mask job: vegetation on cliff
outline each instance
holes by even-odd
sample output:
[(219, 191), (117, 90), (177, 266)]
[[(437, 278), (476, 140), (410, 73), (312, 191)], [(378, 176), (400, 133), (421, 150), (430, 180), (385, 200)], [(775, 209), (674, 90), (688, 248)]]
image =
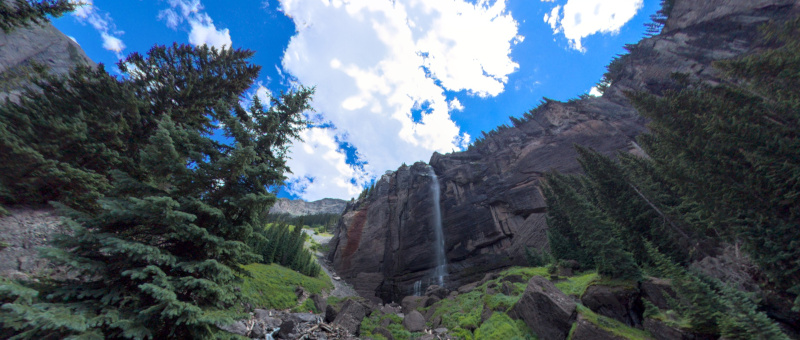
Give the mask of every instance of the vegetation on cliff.
[(730, 244), (748, 254), (765, 278), (762, 288), (794, 301), (794, 311), (800, 310), (800, 228), (800, 207), (796, 203), (800, 193), (800, 144), (795, 133), (800, 127), (800, 44), (797, 40), (800, 20), (795, 19), (784, 26), (765, 29), (765, 39), (779, 47), (741, 58), (717, 63), (716, 67), (724, 72), (724, 82), (716, 86), (688, 83), (680, 73), (673, 76), (682, 87), (657, 96), (645, 93), (634, 93), (629, 96), (640, 113), (650, 119), (649, 132), (637, 138), (647, 157), (620, 154), (617, 161), (589, 149), (578, 147), (579, 159), (585, 175), (569, 176), (556, 173), (548, 173), (545, 193), (549, 209), (550, 243), (554, 258), (576, 260), (585, 265), (596, 266), (601, 276), (633, 278), (643, 270), (672, 278), (681, 297), (673, 306), (688, 318), (694, 331), (709, 334), (785, 337), (775, 323), (760, 310), (756, 299), (719, 281), (683, 266), (705, 256), (721, 244)]

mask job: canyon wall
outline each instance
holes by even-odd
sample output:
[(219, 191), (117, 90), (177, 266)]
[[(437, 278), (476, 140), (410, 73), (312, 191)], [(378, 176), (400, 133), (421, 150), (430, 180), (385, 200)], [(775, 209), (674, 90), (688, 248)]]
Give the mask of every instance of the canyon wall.
[(657, 94), (676, 86), (670, 75), (681, 72), (691, 81), (698, 80), (713, 84), (722, 81), (711, 62), (743, 55), (767, 47), (759, 36), (759, 27), (771, 21), (779, 22), (799, 15), (799, 1), (773, 0), (718, 0), (710, 1), (676, 0), (661, 34), (643, 40), (630, 48), (631, 53), (615, 62), (611, 84), (602, 97), (586, 98), (565, 103), (547, 100), (513, 127), (501, 127), (467, 151), (444, 154), (434, 153), (428, 164), (420, 163), (402, 167), (381, 177), (368, 197), (348, 204), (336, 230), (328, 256), (339, 274), (363, 296), (386, 301), (396, 301), (414, 292), (414, 283), (431, 284), (435, 267), (434, 242), (429, 166), (436, 172), (441, 192), (440, 202), (445, 239), (445, 250), (448, 266), (444, 282), (450, 289), (479, 279), (487, 272), (515, 265), (525, 265), (525, 249), (547, 249), (546, 206), (540, 188), (544, 173), (555, 170), (566, 173), (580, 172), (573, 144), (580, 144), (610, 155), (619, 152), (640, 152), (634, 138), (645, 130), (646, 120), (638, 114), (625, 97), (626, 91), (645, 91)]

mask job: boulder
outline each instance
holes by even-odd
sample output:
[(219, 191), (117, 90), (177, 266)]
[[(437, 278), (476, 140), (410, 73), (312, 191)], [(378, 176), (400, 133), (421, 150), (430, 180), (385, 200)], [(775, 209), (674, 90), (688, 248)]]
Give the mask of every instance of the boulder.
[(241, 320), (231, 324), (223, 325), (217, 325), (217, 327), (225, 331), (242, 336), (246, 336), (250, 333), (251, 329), (245, 320)]
[(615, 286), (591, 285), (587, 289), (581, 298), (582, 304), (597, 313), (619, 321), (631, 326), (640, 326), (642, 321), (642, 315), (644, 311), (643, 305), (640, 299), (640, 294), (637, 288), (630, 286)]
[(577, 319), (575, 327), (571, 334), (571, 340), (623, 340), (626, 338), (619, 337), (598, 327), (579, 315)]
[(450, 291), (447, 289), (443, 287), (436, 285), (430, 285), (426, 290), (425, 295), (428, 296), (432, 297), (434, 296), (440, 298), (438, 299), (443, 299), (447, 297)]
[(380, 335), (387, 339), (388, 340), (394, 340), (394, 338), (392, 334), (387, 328), (381, 327), (376, 327), (372, 332), (372, 334), (376, 335)]
[(431, 296), (429, 297), (428, 297), (424, 300), (423, 307), (429, 307), (442, 300), (439, 297), (435, 296)]
[(540, 276), (535, 276), (529, 280), (525, 291), (516, 305), (511, 309), (509, 314), (514, 318), (523, 320), (541, 339), (546, 340), (554, 339), (559, 340), (566, 338), (572, 324), (576, 318), (576, 304), (572, 299), (556, 288), (552, 282)]
[(297, 324), (310, 323), (314, 323), (319, 321), (319, 319), (317, 315), (312, 313), (291, 313), (288, 319), (293, 321)]
[(506, 276), (502, 279), (504, 282), (515, 283), (522, 283), (526, 282), (523, 276), (515, 274), (514, 275), (510, 275)]
[(359, 334), (360, 326), (361, 322), (370, 310), (365, 305), (358, 301), (350, 299), (344, 302), (344, 303), (331, 324), (337, 325), (347, 330), (350, 334), (357, 335)]
[(328, 305), (325, 310), (325, 314), (324, 318), (325, 322), (330, 323), (334, 321), (338, 313), (338, 310), (332, 305)]
[(327, 304), (327, 300), (320, 295), (318, 294), (312, 294), (309, 298), (311, 299), (317, 311), (323, 312), (326, 310)]
[(295, 324), (292, 320), (288, 320), (281, 323), (280, 328), (277, 334), (276, 333), (277, 338), (284, 339), (292, 339), (292, 333), (294, 333)]
[(643, 323), (643, 328), (651, 334), (658, 340), (691, 340), (695, 339), (694, 335), (675, 327), (670, 326), (661, 321), (648, 318), (646, 318)]
[(414, 310), (406, 315), (403, 321), (403, 326), (410, 332), (420, 332), (424, 330), (426, 325), (425, 320), (422, 314), (418, 311)]
[(408, 313), (419, 308), (424, 306), (425, 302), (428, 298), (423, 296), (406, 296), (401, 300), (402, 309), (404, 313)]

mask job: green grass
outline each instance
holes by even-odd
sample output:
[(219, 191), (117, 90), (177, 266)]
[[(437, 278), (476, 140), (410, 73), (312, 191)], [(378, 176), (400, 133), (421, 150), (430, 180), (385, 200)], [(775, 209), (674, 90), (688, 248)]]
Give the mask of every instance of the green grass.
[(512, 320), (506, 313), (496, 312), (477, 329), (474, 331), (474, 340), (492, 340), (497, 339), (520, 340), (525, 340), (536, 339), (536, 338), (522, 320)]
[(579, 297), (582, 296), (586, 289), (598, 279), (599, 275), (595, 272), (587, 272), (580, 275), (565, 278), (566, 280), (555, 283), (556, 287), (567, 295), (574, 295)]
[(381, 322), (386, 319), (390, 319), (390, 324), (386, 327), (392, 335), (393, 338), (397, 340), (408, 340), (415, 339), (422, 335), (422, 333), (411, 333), (404, 328), (402, 324), (402, 320), (398, 315), (392, 314), (382, 315), (382, 312), (376, 311), (369, 316), (363, 319), (360, 327), (361, 337), (370, 338), (377, 340), (386, 339), (384, 336), (372, 333), (376, 328), (380, 327)]
[(274, 264), (268, 265), (255, 263), (243, 266), (253, 277), (244, 277), (241, 285), (242, 293), (246, 299), (256, 308), (288, 309), (297, 306), (297, 297), (294, 292), (297, 286), (301, 286), (311, 294), (319, 294), (324, 290), (328, 290), (333, 288), (330, 278), (322, 271), (318, 277), (313, 278), (305, 276), (290, 269)]
[[(578, 312), (588, 321), (602, 329), (622, 338), (635, 340), (646, 339), (654, 339), (648, 332), (638, 329), (630, 327), (618, 321), (595, 313), (588, 308), (578, 303), (577, 308)], [(573, 331), (575, 327), (573, 324)], [(570, 334), (571, 336), (572, 331), (571, 329)]]

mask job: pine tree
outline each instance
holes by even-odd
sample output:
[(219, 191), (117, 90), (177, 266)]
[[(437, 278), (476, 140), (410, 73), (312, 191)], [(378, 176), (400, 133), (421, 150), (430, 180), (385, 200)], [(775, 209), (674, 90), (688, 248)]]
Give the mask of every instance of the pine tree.
[(47, 15), (58, 17), (67, 12), (74, 11), (78, 4), (67, 0), (45, 0), (38, 2), (30, 0), (2, 0), (0, 3), (0, 28), (7, 33), (12, 31), (16, 28), (29, 26), (33, 23), (40, 24), (48, 21)]
[[(227, 335), (216, 328), (216, 324), (232, 322), (232, 316), (227, 310), (238, 301), (236, 272), (243, 272), (239, 264), (255, 262), (258, 258), (245, 243), (251, 236), (260, 216), (276, 199), (268, 189), (284, 180), (286, 147), (304, 125), (301, 114), (307, 109), (312, 90), (305, 89), (275, 97), (267, 110), (256, 100), (248, 110), (239, 105), (239, 96), (252, 85), (260, 68), (247, 62), (253, 52), (242, 50), (222, 50), (176, 45), (171, 48), (156, 47), (145, 57), (135, 54), (119, 64), (120, 69), (130, 72), (130, 78), (122, 81), (127, 95), (140, 99), (136, 110), (143, 118), (129, 135), (136, 154), (131, 171), (121, 166), (109, 172), (111, 188), (100, 201), (96, 212), (64, 208), (72, 234), (58, 237), (44, 255), (57, 264), (73, 268), (81, 276), (76, 280), (55, 281), (44, 287), (30, 286), (39, 292), (36, 298), (24, 290), (2, 286), (0, 298), (9, 303), (0, 314), (2, 325), (20, 332), (20, 338), (63, 337), (90, 337), (151, 339), (174, 338), (209, 338)], [(231, 139), (227, 144), (213, 140), (209, 132), (219, 128)], [(85, 322), (83, 327), (76, 327), (75, 317)], [(112, 104), (116, 98), (105, 98)]]

